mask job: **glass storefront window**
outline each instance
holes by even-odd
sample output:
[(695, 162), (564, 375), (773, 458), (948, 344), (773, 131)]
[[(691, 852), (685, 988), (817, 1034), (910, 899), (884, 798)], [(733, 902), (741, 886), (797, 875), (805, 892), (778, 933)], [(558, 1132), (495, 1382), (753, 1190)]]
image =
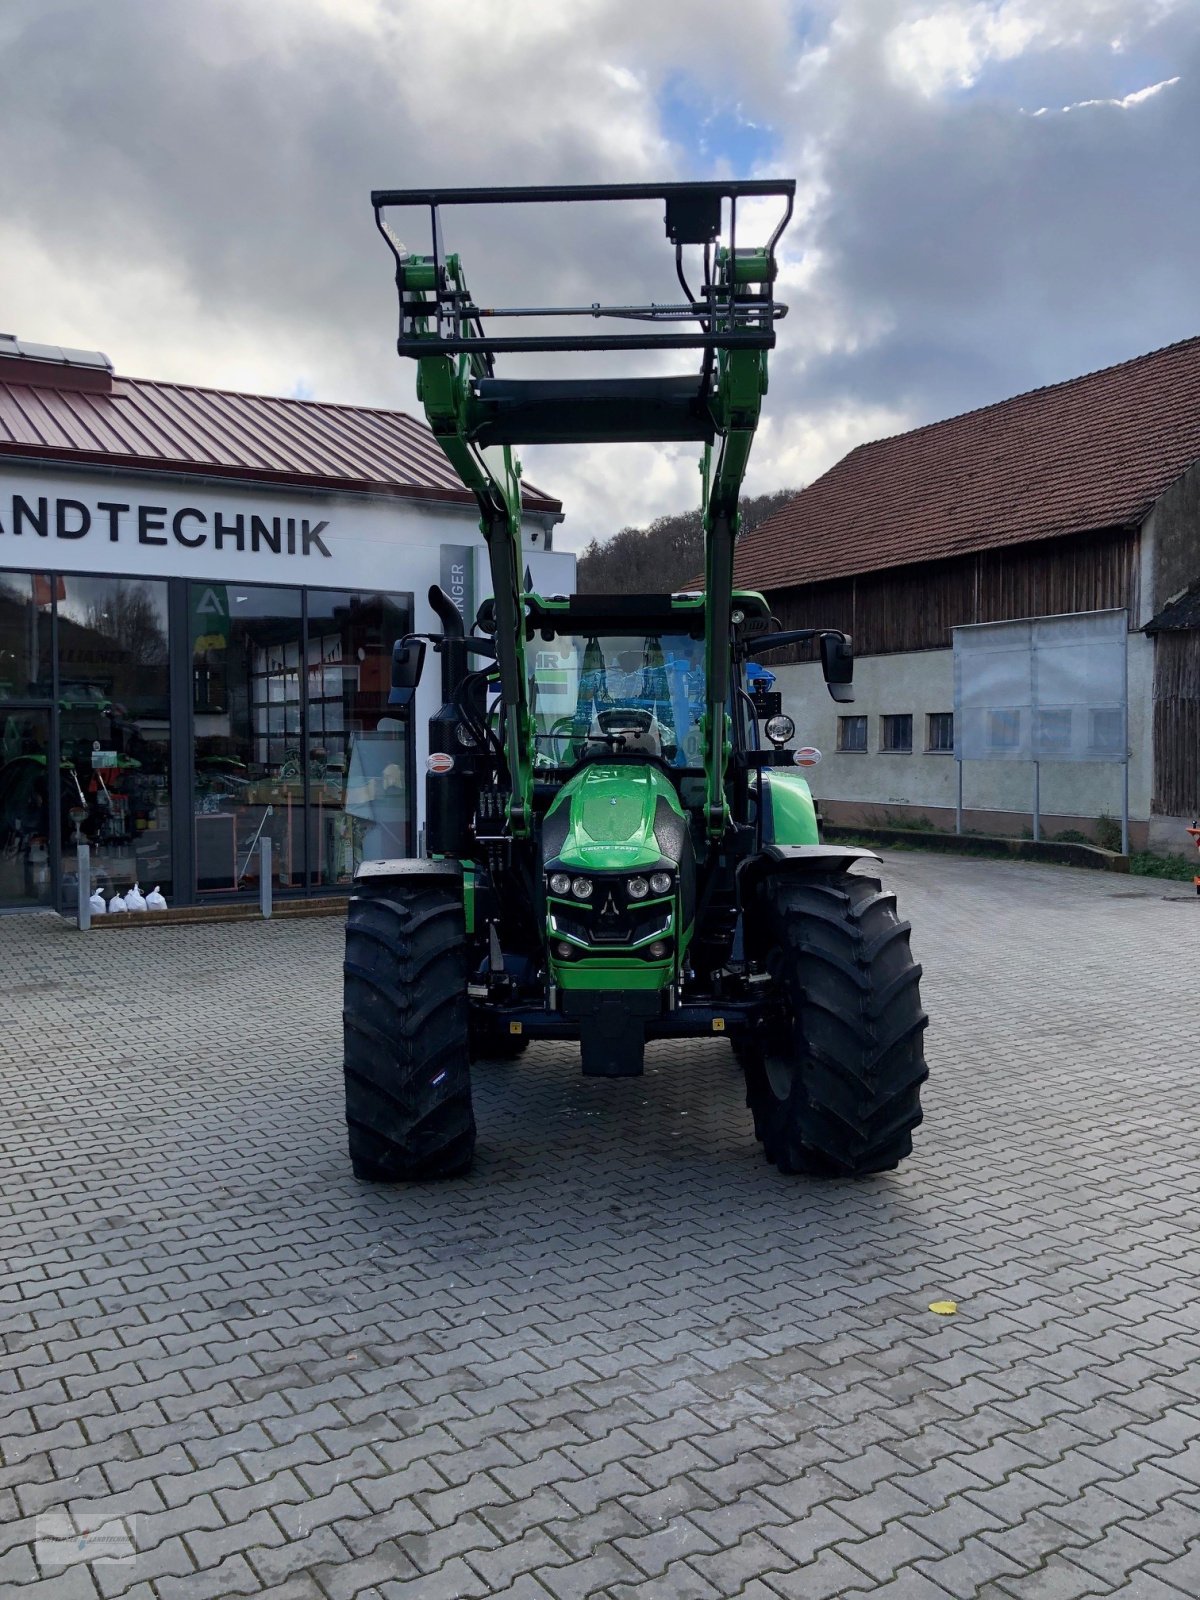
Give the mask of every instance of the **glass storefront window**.
[(0, 570), (0, 700), (50, 698), (52, 684), (50, 659), (51, 617), (55, 581), (49, 575)]
[(194, 721), (194, 817), (197, 890), (201, 893), (258, 893), (261, 862), (260, 842), (265, 833), (272, 839), (272, 880), (278, 889), (302, 888), (305, 874), (305, 784), (302, 763), (302, 607), (300, 590), (233, 584), (192, 583), (189, 587)]
[(167, 582), (136, 579), (68, 576), (57, 579), (58, 726), (61, 762), (62, 892), (63, 906), (74, 906), (76, 887), (76, 842), (86, 840), (92, 847), (92, 882), (110, 896), (138, 882), (145, 894), (157, 883), (166, 895), (173, 891), (170, 825), (170, 714)]
[(309, 590), (306, 675), (308, 704), (309, 850), (310, 883), (315, 887), (350, 883), (361, 859), (408, 855), (411, 806), (408, 777), (408, 723), (405, 716), (388, 704), (392, 644), (411, 628), (411, 604), (405, 596)]
[[(283, 892), (305, 893), (348, 885), (364, 857), (407, 855), (415, 844), (410, 711), (388, 707), (392, 644), (413, 626), (412, 595), (0, 571), (0, 907), (57, 903), (70, 914), (76, 902), (79, 843), (91, 846), (91, 883), (109, 898), (137, 882), (145, 894), (157, 885), (170, 900), (258, 894), (262, 838), (273, 841), (273, 884)], [(175, 797), (180, 816), (188, 816), (195, 870), (192, 884), (174, 878), (170, 775), (173, 738), (185, 740), (191, 731), (191, 793)], [(190, 661), (192, 707), (171, 705), (172, 649), (177, 686)], [(170, 602), (189, 612), (189, 626), (170, 638)]]
[(29, 906), (50, 904), (51, 882), (49, 789), (50, 711), (0, 707), (0, 906)]

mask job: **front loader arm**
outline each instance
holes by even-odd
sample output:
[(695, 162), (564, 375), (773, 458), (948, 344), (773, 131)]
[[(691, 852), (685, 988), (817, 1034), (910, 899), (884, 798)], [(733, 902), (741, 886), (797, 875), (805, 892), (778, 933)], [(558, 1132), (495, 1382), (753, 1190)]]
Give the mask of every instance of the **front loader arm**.
[[(730, 679), (734, 547), (739, 530), (741, 490), (767, 384), (767, 351), (726, 348), (717, 351), (717, 385), (712, 401), (715, 431), (721, 443), (714, 466), (709, 448), (701, 461), (705, 550), (707, 704), (704, 718), (705, 822), (709, 838), (720, 839), (728, 826), (729, 810), (725, 792), (725, 774), (731, 750), (726, 704)], [(722, 252), (717, 263), (725, 316), (734, 321), (744, 295), (752, 304), (755, 293), (769, 295), (775, 272), (773, 241), (765, 251)]]
[[(527, 837), (532, 828), (533, 728), (524, 665), (525, 622), (522, 579), (520, 468), (511, 448), (518, 443), (694, 440), (703, 445), (707, 696), (703, 724), (706, 833), (718, 840), (729, 826), (724, 777), (731, 752), (726, 702), (730, 680), (732, 575), (740, 493), (767, 383), (767, 352), (775, 343), (775, 323), (787, 310), (775, 300), (776, 246), (792, 214), (795, 185), (790, 179), (648, 185), (613, 185), (536, 188), (376, 191), (372, 196), (377, 225), (395, 259), (400, 303), (399, 353), (418, 359), (418, 392), (434, 436), (478, 504), (491, 567), (511, 795), (507, 816), (513, 837)], [(618, 305), (480, 307), (467, 290), (458, 256), (443, 251), (439, 206), (662, 200), (684, 301)], [(703, 351), (700, 374), (611, 379), (499, 380), (494, 375), (495, 354), (642, 349)], [(783, 199), (784, 211), (765, 247), (737, 247), (737, 200), (746, 197)], [(432, 217), (432, 253), (412, 256), (382, 219), (389, 206), (419, 207)], [(556, 317), (588, 320), (589, 332), (496, 335), (484, 324), (498, 318), (535, 318), (535, 325)], [(683, 248), (699, 247), (704, 275), (694, 295), (683, 272)], [(593, 332), (602, 317), (639, 325), (639, 331)], [(729, 245), (719, 245), (727, 206)]]
[[(411, 338), (425, 342), (418, 358), (417, 391), (432, 431), (465, 486), (474, 494), (480, 511), (480, 527), (487, 546), (495, 605), (497, 660), (506, 734), (505, 747), (511, 790), (508, 812), (510, 832), (514, 838), (527, 837), (531, 829), (532, 741), (524, 658), (524, 620), (522, 599), (520, 466), (510, 445), (487, 448), (473, 443), (468, 433), (473, 384), (491, 371), (490, 361), (477, 354), (443, 354), (429, 325), (438, 308), (426, 295), (435, 280), (434, 263), (399, 252), (381, 221), (380, 226), (396, 257), (402, 309), (407, 305), (407, 330)], [(457, 257), (451, 256), (444, 265), (445, 279), (464, 300), (469, 297)], [(471, 326), (461, 315), (457, 324)]]

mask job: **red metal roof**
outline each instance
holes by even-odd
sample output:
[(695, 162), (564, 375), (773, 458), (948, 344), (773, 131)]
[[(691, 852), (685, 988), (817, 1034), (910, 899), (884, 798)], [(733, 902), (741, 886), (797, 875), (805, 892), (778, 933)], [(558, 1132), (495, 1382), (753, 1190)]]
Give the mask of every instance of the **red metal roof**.
[[(14, 382), (7, 362), (0, 386), (0, 455), (68, 459), (73, 463), (253, 479), (321, 489), (366, 490), (407, 497), (474, 503), (427, 428), (404, 413), (116, 377), (109, 393)], [(525, 505), (533, 512), (558, 513), (562, 503), (524, 482)]]
[(1200, 338), (1193, 338), (1112, 367), (902, 434), (857, 447), (738, 544), (735, 567), (738, 586), (762, 590), (783, 588), (1051, 537), (1138, 524), (1167, 486), (1200, 457)]

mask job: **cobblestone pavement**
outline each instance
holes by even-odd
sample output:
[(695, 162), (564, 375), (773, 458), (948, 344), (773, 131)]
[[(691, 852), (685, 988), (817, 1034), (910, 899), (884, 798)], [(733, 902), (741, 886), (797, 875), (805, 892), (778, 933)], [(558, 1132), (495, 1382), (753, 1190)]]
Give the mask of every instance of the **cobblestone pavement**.
[[(4, 1273), (0, 1293), (0, 1595), (184, 1600), (258, 1593), (293, 1600), (497, 1595), (516, 1600), (658, 1597), (1071, 1597), (1115, 1594), (1151, 1600), (1200, 1595), (1200, 1239), (1196, 1227), (1200, 1126), (1200, 901), (1182, 886), (1047, 868), (897, 855), (886, 862), (926, 970), (931, 1078), (915, 1157), (897, 1174), (856, 1185), (783, 1179), (759, 1157), (728, 1048), (718, 1041), (654, 1046), (642, 1080), (583, 1081), (574, 1051), (551, 1045), (477, 1072), (480, 1155), (472, 1177), (446, 1185), (374, 1190), (352, 1181), (344, 1154), (340, 1078), (340, 925), (334, 920), (79, 934), (49, 917), (0, 919)], [(133, 1561), (83, 1559), (77, 1540), (34, 1555), (40, 1533), (108, 1524), (133, 1540)], [(941, 1319), (926, 1308), (946, 1296), (960, 1309)]]

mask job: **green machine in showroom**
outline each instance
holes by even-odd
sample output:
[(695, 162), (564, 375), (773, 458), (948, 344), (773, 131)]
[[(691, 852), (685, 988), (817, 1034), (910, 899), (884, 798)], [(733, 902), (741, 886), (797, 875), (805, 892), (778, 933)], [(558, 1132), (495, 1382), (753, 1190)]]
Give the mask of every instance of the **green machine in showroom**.
[[(438, 443), (479, 504), (495, 596), (482, 605), (469, 636), (453, 603), (437, 588), (429, 597), (442, 631), (395, 642), (391, 702), (410, 703), (430, 645), (440, 660), (444, 704), (430, 723), (424, 857), (362, 863), (349, 908), (344, 971), (345, 1092), (353, 1171), (371, 1181), (423, 1180), (465, 1172), (475, 1149), (471, 1062), (520, 1054), (530, 1039), (578, 1040), (585, 1075), (640, 1075), (647, 1039), (726, 1036), (741, 1064), (756, 1133), (769, 1159), (785, 1172), (851, 1177), (891, 1169), (910, 1152), (926, 1072), (918, 968), (892, 895), (853, 866), (870, 852), (821, 844), (811, 792), (788, 746), (795, 731), (776, 694), (745, 690), (746, 664), (762, 652), (815, 639), (833, 698), (851, 699), (852, 642), (834, 629), (781, 630), (762, 595), (732, 588), (739, 496), (767, 382), (767, 358), (786, 308), (775, 299), (777, 245), (792, 212), (793, 181), (382, 191), (372, 196), (377, 224), (394, 257), (400, 305), (399, 353), (418, 361), (418, 394)], [(702, 448), (704, 592), (569, 596), (529, 593), (522, 573), (519, 444), (693, 441)], [(442, 211), (450, 206), (627, 204), (661, 202), (681, 295), (671, 303), (482, 307), (442, 239)], [(699, 371), (631, 377), (496, 377), (498, 355), (696, 351)], [(433, 224), (431, 250), (418, 256), (400, 243), (385, 214), (415, 207)], [(747, 208), (758, 218), (774, 207), (766, 243), (745, 244)]]

